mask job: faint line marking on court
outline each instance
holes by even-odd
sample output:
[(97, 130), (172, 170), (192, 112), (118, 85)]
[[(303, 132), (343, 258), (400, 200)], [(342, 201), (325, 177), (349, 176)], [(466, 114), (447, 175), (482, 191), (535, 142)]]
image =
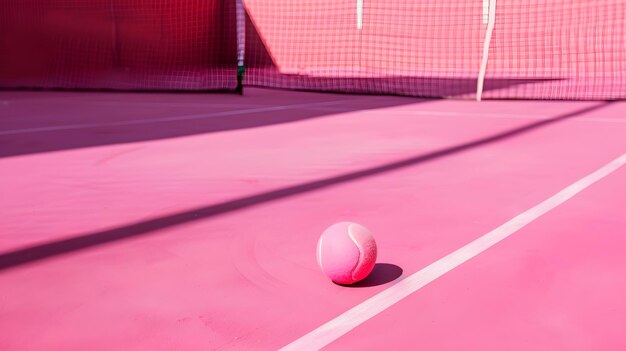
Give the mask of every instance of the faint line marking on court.
[(195, 120), (209, 118), (266, 112), (304, 108), (327, 105), (340, 104), (345, 102), (349, 102), (352, 100), (339, 100), (333, 101), (314, 103), (308, 103), (288, 105), (273, 106), (229, 111), (224, 111), (209, 113), (164, 117), (138, 120), (130, 120), (102, 123), (75, 124), (49, 127), (30, 128), (0, 131), (0, 135), (10, 135), (32, 133), (46, 132), (68, 130), (86, 129), (102, 127), (125, 126), (169, 122), (174, 122), (188, 120)]
[[(549, 116), (525, 115), (521, 114), (489, 113), (462, 113), (456, 112), (434, 111), (401, 110), (396, 110), (386, 111), (383, 113), (371, 110), (367, 110), (362, 113), (372, 114), (373, 113), (385, 115), (400, 114), (439, 117), (482, 117), (494, 119), (510, 119), (533, 120), (549, 120), (555, 117)], [(615, 118), (589, 117), (580, 117), (572, 119), (572, 121), (600, 122), (619, 123), (626, 123), (626, 119)]]
[[(476, 113), (422, 110), (416, 109), (392, 109), (382, 110), (377, 107), (372, 109), (364, 109), (358, 112), (361, 114), (374, 115), (379, 115), (385, 118), (392, 115), (409, 115), (431, 117), (466, 117), (479, 118), (481, 117), (495, 119), (509, 119), (532, 120), (548, 120), (555, 117), (547, 115), (543, 116), (524, 114), (494, 113)], [(571, 120), (574, 121), (620, 123), (626, 123), (626, 119), (618, 118), (596, 117), (578, 117)], [(311, 109), (318, 111), (324, 111), (342, 113), (351, 112), (349, 111), (335, 108), (323, 107), (314, 107)]]

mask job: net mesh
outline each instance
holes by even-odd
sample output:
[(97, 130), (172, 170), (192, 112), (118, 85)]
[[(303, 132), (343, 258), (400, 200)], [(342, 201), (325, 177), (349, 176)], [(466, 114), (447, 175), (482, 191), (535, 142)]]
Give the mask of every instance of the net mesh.
[[(384, 93), (417, 96), (475, 98), (482, 59), (487, 62), (482, 98), (573, 99), (626, 99), (626, 2), (622, 0), (547, 0), (530, 2), (525, 0), (498, 0), (495, 13), (489, 13), (490, 1), (439, 0), (435, 1), (339, 0), (330, 1), (246, 0), (248, 19), (246, 31), (246, 63), (248, 67), (246, 82), (250, 85), (360, 93)], [(486, 57), (483, 53), (490, 19), (494, 25)]]
[(0, 86), (86, 89), (209, 90), (236, 89), (237, 53), (235, 10), (234, 1), (209, 0), (1, 0), (0, 5)]
[(496, 79), (511, 77), (517, 79), (536, 79), (536, 83), (516, 85), (503, 90), (490, 90), (485, 92), (485, 98), (571, 99), (626, 99), (626, 0), (545, 0), (539, 1), (507, 0), (498, 1), (485, 84)]
[[(208, 90), (234, 89), (238, 86), (237, 67), (243, 56), (246, 69), (244, 84), (252, 86), (353, 93), (394, 94), (424, 97), (483, 98), (568, 99), (624, 99), (626, 93), (626, 0), (497, 0), (470, 0), (399, 0), (90, 0), (0, 0), (0, 87), (37, 87), (129, 89)], [(237, 17), (237, 5), (241, 5), (245, 18)], [(485, 84), (478, 84), (482, 75)]]
[(288, 1), (247, 0), (248, 20), (246, 31), (246, 82), (251, 85), (361, 93), (382, 93), (425, 96), (467, 96), (475, 92), (483, 33), (481, 22), (482, 8), (480, 1), (439, 0), (435, 1), (404, 1), (364, 0), (360, 12), (355, 0)]

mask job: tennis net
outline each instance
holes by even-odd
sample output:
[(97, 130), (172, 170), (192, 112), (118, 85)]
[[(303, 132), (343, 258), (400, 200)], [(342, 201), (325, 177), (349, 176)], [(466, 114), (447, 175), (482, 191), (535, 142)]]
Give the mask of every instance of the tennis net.
[(398, 0), (90, 0), (5, 0), (0, 3), (0, 87), (38, 87), (83, 89), (234, 90), (241, 88), (241, 66), (246, 65), (243, 85), (290, 89), (369, 94), (392, 94), (425, 97), (504, 99), (560, 99), (605, 100), (626, 98), (626, 0), (470, 0)]
[(349, 0), (246, 0), (247, 13), (246, 46), (247, 84), (282, 88), (363, 93), (396, 94), (427, 97), (557, 99), (626, 99), (626, 0), (548, 0), (538, 1), (516, 0), (477, 0), (470, 1), (448, 0), (427, 1)]
[(0, 5), (0, 86), (7, 87), (138, 90), (237, 90), (237, 34), (235, 1), (215, 0), (1, 0)]

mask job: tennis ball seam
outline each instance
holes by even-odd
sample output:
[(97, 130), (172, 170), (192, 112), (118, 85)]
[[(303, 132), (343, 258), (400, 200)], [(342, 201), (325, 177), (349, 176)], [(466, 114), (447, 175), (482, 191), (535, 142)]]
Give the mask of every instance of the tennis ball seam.
[(352, 229), (354, 226), (354, 224), (350, 224), (348, 228), (348, 235), (353, 242), (357, 248), (359, 252), (359, 258), (355, 266), (352, 270), (351, 275), (353, 281), (356, 280), (355, 274), (358, 270), (361, 265), (364, 258), (364, 249), (359, 243), (357, 239), (353, 236)]
[(323, 235), (319, 240), (317, 250), (317, 254), (318, 264), (323, 270), (322, 257), (322, 247)]

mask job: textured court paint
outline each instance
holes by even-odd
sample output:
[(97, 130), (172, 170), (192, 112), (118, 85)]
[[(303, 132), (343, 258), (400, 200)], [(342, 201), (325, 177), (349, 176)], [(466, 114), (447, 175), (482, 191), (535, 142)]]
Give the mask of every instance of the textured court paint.
[(555, 208), (590, 186), (626, 164), (626, 154), (623, 155), (607, 164), (591, 174), (574, 183), (537, 205), (518, 215), (492, 231), (426, 267), (342, 314), (284, 347), (280, 350), (318, 350), (329, 344), (359, 325), (397, 303), (453, 269), (478, 255), (516, 232), (536, 219)]
[[(163, 220), (142, 236), (103, 244), (0, 271), (0, 348), (4, 351), (77, 350), (276, 350), (392, 285), (398, 275), (382, 272), (360, 286), (348, 288), (329, 283), (316, 264), (315, 245), (326, 225), (347, 219), (368, 225), (379, 245), (379, 262), (399, 266), (405, 276), (425, 267), (562, 189), (626, 151), (625, 123), (578, 123), (578, 119), (624, 119), (626, 104), (617, 101), (603, 108), (511, 137), (405, 167), (275, 199), (268, 198), (254, 206), (211, 217), (200, 212), (191, 221), (174, 225)], [(0, 159), (0, 254), (115, 228), (122, 234), (129, 224), (162, 219), (179, 213), (368, 169), (486, 138), (536, 121), (493, 117), (499, 114), (532, 113), (535, 118), (550, 118), (586, 109), (597, 103), (517, 101), (422, 101), (391, 97), (314, 94), (248, 89), (246, 96), (227, 95), (0, 92), (0, 99), (11, 103), (0, 107), (1, 130), (85, 123), (94, 124), (142, 117), (147, 119), (223, 110), (209, 107), (217, 103), (240, 104), (237, 110), (282, 104), (348, 100), (330, 111), (309, 109), (262, 112), (248, 117), (257, 120), (285, 119), (286, 123), (214, 133), (205, 131), (206, 124), (237, 120), (236, 116), (187, 122), (197, 132), (182, 136), (141, 139), (146, 133), (185, 127), (185, 122), (81, 129), (74, 132), (34, 133), (0, 137), (0, 150), (25, 149)], [(528, 235), (514, 235), (330, 344), (330, 349), (386, 349), (385, 345), (400, 345), (393, 350), (412, 349), (418, 343), (428, 350), (538, 350), (523, 340), (553, 340), (547, 350), (623, 350), (626, 340), (622, 332), (605, 333), (626, 324), (624, 304), (626, 269), (623, 258), (624, 201), (619, 201), (626, 175), (623, 168), (521, 230), (528, 231), (575, 201), (579, 205), (534, 235), (534, 243), (518, 246)], [(94, 139), (86, 148), (63, 142), (69, 139)], [(413, 111), (458, 114), (454, 118), (412, 114)], [(124, 142), (109, 143), (110, 135), (125, 135)], [(479, 264), (485, 256), (496, 257), (488, 267)], [(567, 285), (551, 279), (555, 276), (565, 277)], [(302, 115), (325, 117), (295, 120)], [(588, 198), (599, 187), (605, 191)], [(37, 101), (58, 96), (58, 101)], [(30, 144), (44, 146), (31, 151)]]

